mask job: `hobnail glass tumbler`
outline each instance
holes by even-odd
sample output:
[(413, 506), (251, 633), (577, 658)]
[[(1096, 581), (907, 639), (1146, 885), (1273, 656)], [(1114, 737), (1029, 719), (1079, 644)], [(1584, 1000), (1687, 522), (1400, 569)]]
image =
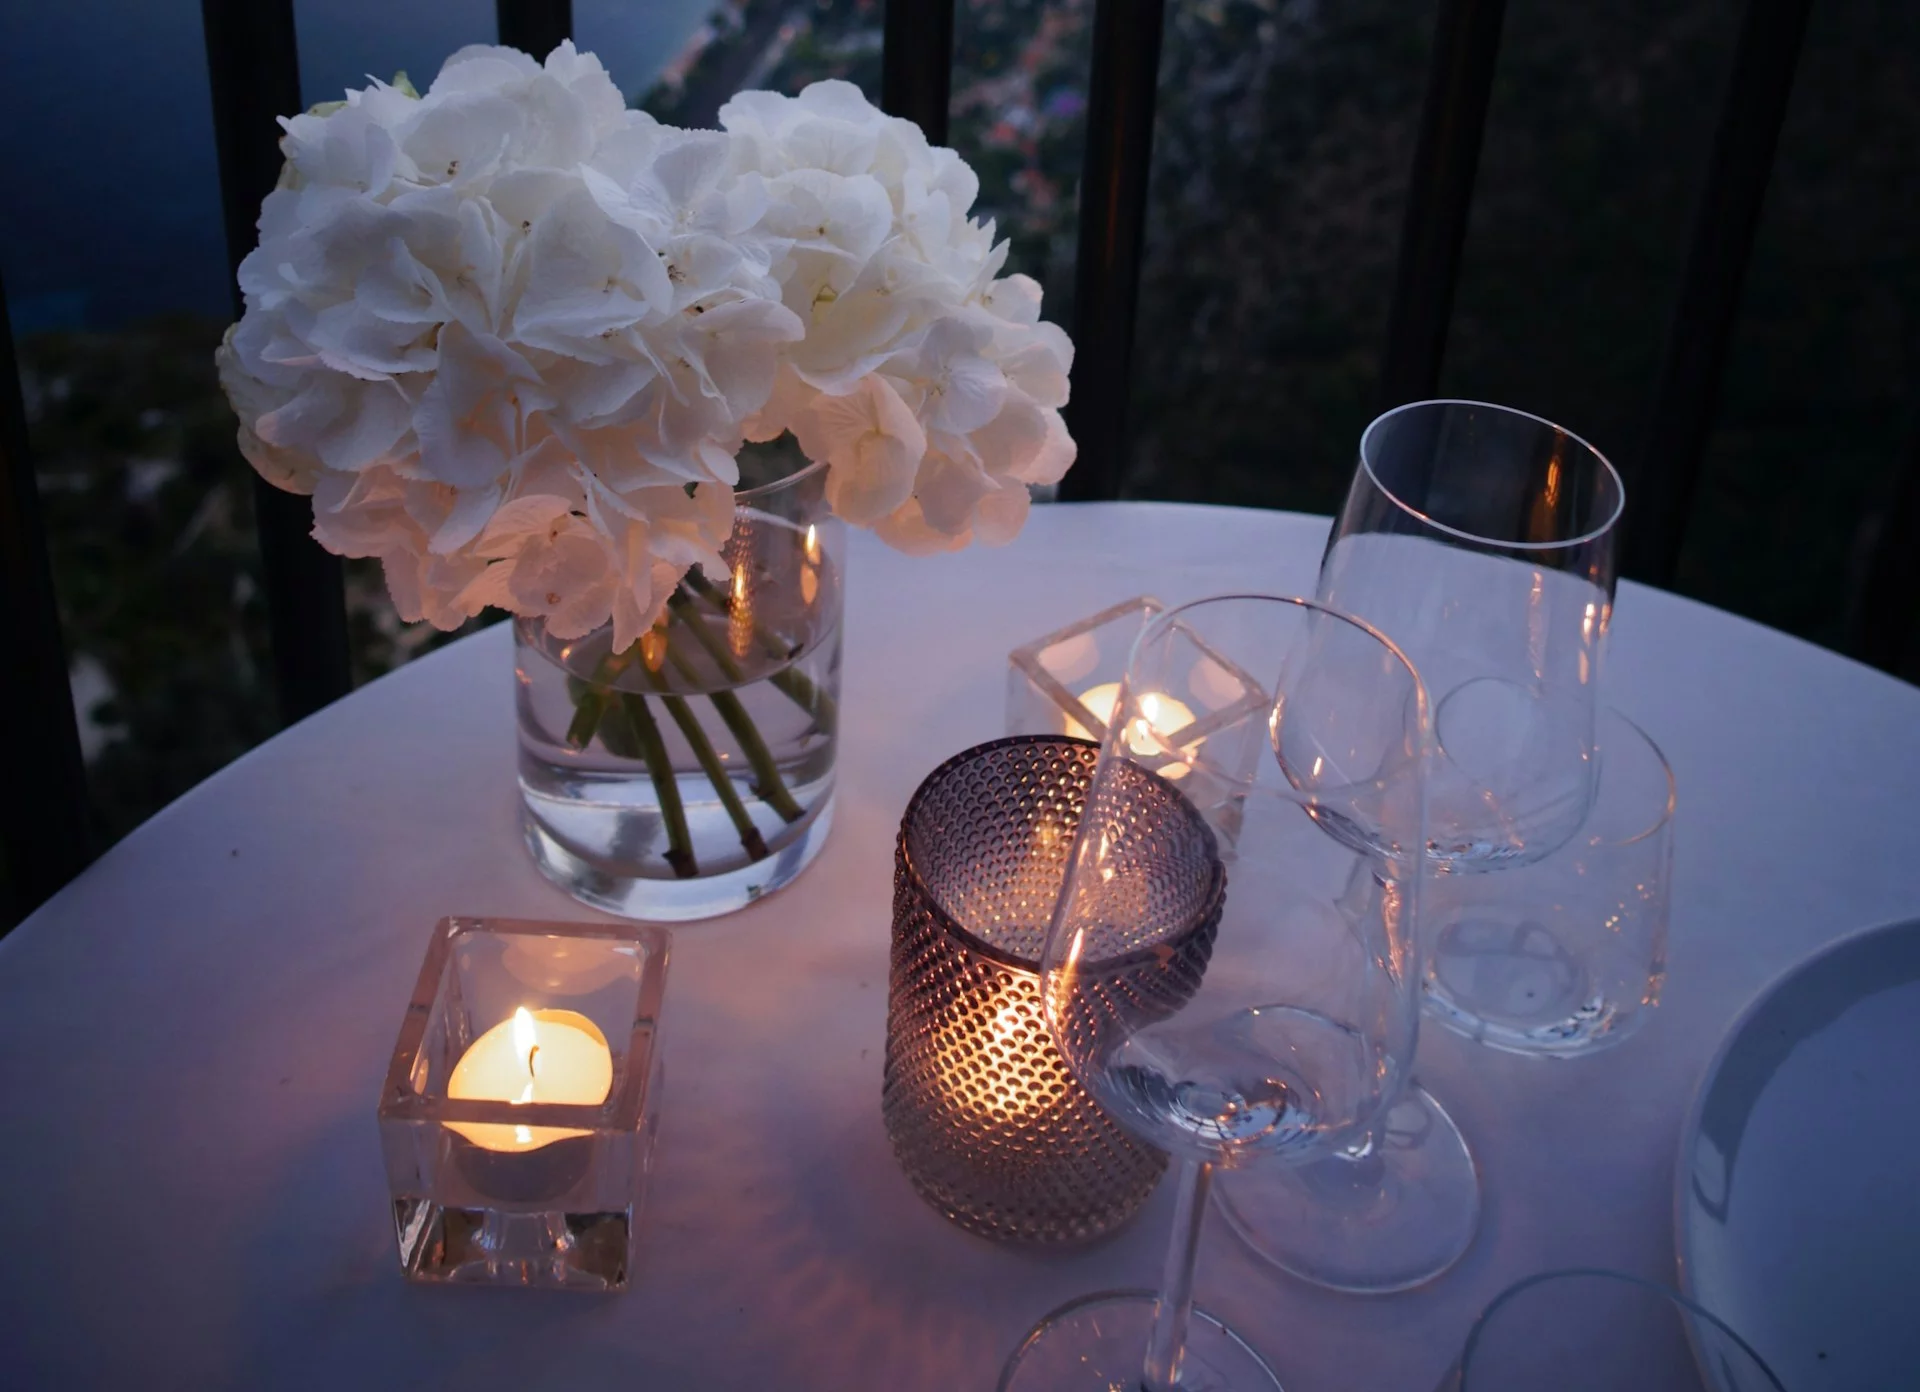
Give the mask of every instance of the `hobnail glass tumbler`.
[[(1038, 961), (1097, 761), (1097, 745), (1063, 737), (1019, 736), (994, 741), (957, 754), (927, 777), (904, 813), (897, 848), (882, 1114), (899, 1163), (918, 1192), (954, 1223), (989, 1238), (1039, 1244), (1079, 1244), (1113, 1231), (1140, 1207), (1166, 1168), (1166, 1156), (1121, 1129), (1072, 1076), (1049, 1034), (1039, 991)], [(1128, 964), (1083, 1001), (1082, 1026), (1104, 1030), (1121, 1002), (1171, 1013), (1191, 995), (1205, 966), (1219, 912), (1220, 867), (1200, 818), (1169, 783), (1138, 770), (1128, 783), (1133, 835), (1143, 847), (1185, 825), (1191, 858), (1168, 861), (1152, 912), (1164, 927), (1162, 951)]]

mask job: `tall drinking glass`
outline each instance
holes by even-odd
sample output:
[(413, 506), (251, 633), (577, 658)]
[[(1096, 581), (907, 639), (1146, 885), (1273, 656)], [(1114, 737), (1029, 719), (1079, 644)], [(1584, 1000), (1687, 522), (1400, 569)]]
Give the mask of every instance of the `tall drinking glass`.
[(1324, 556), (1316, 598), (1379, 628), (1409, 655), (1432, 701), (1437, 751), (1429, 782), (1429, 831), (1432, 854), (1451, 870), (1474, 870), (1539, 859), (1571, 839), (1586, 814), (1592, 793), (1597, 689), (1615, 589), (1615, 535), (1625, 496), (1618, 473), (1598, 450), (1558, 425), (1517, 410), (1469, 401), (1428, 401), (1402, 406), (1377, 418), (1361, 437), (1359, 465)]
[[(1419, 961), (1411, 933), (1433, 862), (1422, 851), (1426, 701), (1412, 665), (1373, 629), (1306, 600), (1243, 595), (1204, 601), (1162, 615), (1137, 640), (1096, 769), (1042, 957), (1041, 998), (1049, 1029), (1074, 1076), (1130, 1131), (1172, 1154), (1180, 1167), (1175, 1232), (1160, 1291), (1089, 1296), (1045, 1318), (1014, 1353), (1000, 1383), (1003, 1392), (1133, 1389), (1225, 1392), (1278, 1388), (1273, 1372), (1241, 1338), (1191, 1306), (1197, 1244), (1213, 1169), (1307, 1165), (1363, 1141), (1400, 1092), (1416, 1035)], [(1141, 836), (1135, 807), (1144, 788), (1180, 790), (1194, 813), (1184, 826)], [(1148, 960), (1191, 962), (1178, 990), (1113, 991), (1110, 983)], [(1237, 704), (1170, 724), (1167, 711), (1208, 710), (1208, 693), (1253, 682), (1268, 698), (1251, 711)], [(1184, 901), (1208, 893), (1220, 896), (1203, 944), (1169, 940), (1170, 926), (1193, 923)], [(1212, 886), (1167, 867), (1196, 864), (1182, 842), (1201, 837), (1218, 847), (1220, 869)], [(1348, 675), (1339, 692), (1299, 680), (1330, 663)], [(1313, 749), (1305, 775), (1289, 776), (1274, 751)], [(1368, 839), (1329, 832), (1359, 817), (1378, 833)]]
[(1676, 795), (1674, 774), (1651, 737), (1615, 709), (1602, 711), (1598, 745), (1599, 765), (1592, 810), (1576, 836), (1551, 856), (1498, 875), (1449, 875), (1438, 884), (1428, 914), (1425, 1014), (1458, 1034), (1504, 1051), (1539, 1057), (1573, 1058), (1615, 1045), (1632, 1035), (1659, 1001), (1665, 970)]

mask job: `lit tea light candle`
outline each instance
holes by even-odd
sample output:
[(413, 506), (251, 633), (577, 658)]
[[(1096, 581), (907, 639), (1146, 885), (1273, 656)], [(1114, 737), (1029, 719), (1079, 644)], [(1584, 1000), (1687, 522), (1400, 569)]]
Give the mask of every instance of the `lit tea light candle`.
[[(1127, 734), (1127, 743), (1135, 754), (1143, 756), (1178, 754), (1177, 748), (1168, 737), (1185, 729), (1195, 721), (1191, 709), (1179, 700), (1157, 692), (1146, 692), (1139, 698), (1140, 715), (1135, 718)], [(1111, 725), (1119, 694), (1119, 683), (1102, 683), (1080, 694), (1079, 701), (1104, 729)], [(1079, 721), (1069, 715), (1065, 734), (1077, 738), (1094, 738)], [(1165, 777), (1175, 781), (1186, 773), (1185, 765), (1173, 764), (1158, 771)]]
[[(612, 1055), (605, 1037), (592, 1020), (574, 1011), (519, 1007), (510, 1019), (500, 1022), (476, 1039), (455, 1066), (448, 1081), (447, 1096), (458, 1100), (599, 1106), (612, 1090)], [(448, 1122), (451, 1129), (485, 1150), (507, 1153), (528, 1152), (587, 1132), (570, 1128)]]

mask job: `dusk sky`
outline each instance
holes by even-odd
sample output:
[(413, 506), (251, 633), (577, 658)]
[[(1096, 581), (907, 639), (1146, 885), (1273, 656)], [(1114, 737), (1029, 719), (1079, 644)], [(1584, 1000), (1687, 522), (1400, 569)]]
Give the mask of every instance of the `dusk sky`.
[[(142, 315), (181, 309), (216, 315), (229, 313), (209, 98), (198, 0), (60, 0), (56, 5), (0, 0), (0, 261), (16, 334), (57, 327), (107, 328)], [(403, 69), (424, 89), (446, 56), (463, 44), (494, 39), (494, 0), (296, 0), (303, 100), (311, 104)], [(577, 42), (599, 55), (628, 97), (644, 89), (714, 5), (713, 0), (573, 0)]]

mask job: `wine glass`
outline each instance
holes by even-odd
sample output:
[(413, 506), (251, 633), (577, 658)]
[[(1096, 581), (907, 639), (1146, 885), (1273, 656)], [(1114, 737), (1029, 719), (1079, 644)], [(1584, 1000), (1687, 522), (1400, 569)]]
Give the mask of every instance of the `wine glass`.
[(1428, 781), (1430, 851), (1453, 871), (1480, 870), (1539, 859), (1571, 839), (1585, 817), (1592, 793), (1597, 686), (1615, 589), (1615, 536), (1625, 497), (1619, 474), (1598, 450), (1558, 425), (1520, 411), (1479, 402), (1444, 400), (1408, 404), (1379, 416), (1362, 435), (1356, 472), (1324, 555), (1316, 598), (1375, 626), (1402, 648), (1418, 670), (1431, 699), (1438, 752)]
[[(1272, 1370), (1240, 1337), (1191, 1305), (1197, 1242), (1214, 1168), (1300, 1166), (1363, 1141), (1400, 1091), (1417, 1028), (1418, 959), (1410, 934), (1429, 875), (1423, 808), (1426, 705), (1419, 679), (1406, 659), (1373, 629), (1307, 600), (1236, 595), (1189, 604), (1157, 619), (1136, 642), (1095, 772), (1041, 960), (1041, 998), (1049, 1029), (1075, 1078), (1128, 1129), (1171, 1154), (1180, 1167), (1175, 1232), (1159, 1291), (1088, 1296), (1046, 1317), (1014, 1353), (999, 1383), (1004, 1392), (1145, 1387), (1150, 1392), (1245, 1392), (1279, 1387)], [(1135, 809), (1148, 789), (1161, 797), (1177, 788), (1192, 812), (1182, 824), (1144, 830)], [(1191, 964), (1175, 989), (1115, 990), (1145, 959)], [(1218, 847), (1216, 884), (1167, 867), (1192, 864), (1193, 837)], [(1301, 678), (1332, 665), (1348, 676), (1339, 694)], [(1304, 773), (1288, 774), (1274, 751), (1314, 749)], [(1218, 896), (1211, 912), (1196, 918), (1187, 906), (1202, 893)], [(1362, 821), (1372, 832), (1363, 838), (1343, 830)], [(1263, 691), (1257, 707), (1234, 694)]]

